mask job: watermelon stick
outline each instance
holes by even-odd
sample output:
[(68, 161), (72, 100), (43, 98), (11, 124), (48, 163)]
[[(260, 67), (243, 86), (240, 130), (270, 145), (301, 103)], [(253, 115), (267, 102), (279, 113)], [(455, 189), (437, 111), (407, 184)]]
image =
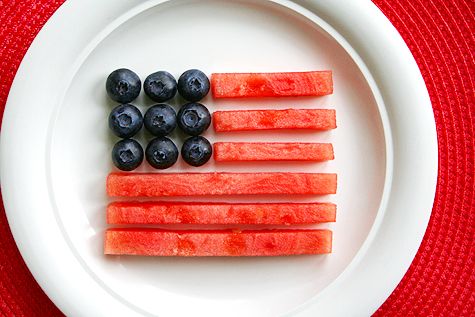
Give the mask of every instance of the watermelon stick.
[(337, 174), (313, 173), (236, 173), (216, 172), (214, 173), (110, 173), (107, 178), (106, 189), (109, 196), (138, 197), (183, 196), (212, 195), (242, 195), (275, 194), (285, 195), (296, 194), (336, 194)]
[(213, 145), (214, 149), (213, 151), (215, 161), (324, 161), (334, 159), (334, 156), (332, 144), (326, 143), (258, 143), (236, 142), (218, 142)]
[(327, 130), (336, 128), (336, 121), (335, 110), (331, 109), (286, 109), (284, 110), (246, 110), (224, 111), (215, 111), (213, 114), (213, 125), (216, 132), (246, 131), (287, 129), (294, 130), (298, 129), (317, 130)]
[(218, 98), (259, 97), (307, 96), (318, 96), (332, 94), (333, 90), (332, 71), (311, 71), (309, 72), (292, 72), (270, 73), (215, 73), (211, 75), (211, 88), (213, 97)]
[(111, 255), (134, 255), (157, 256), (272, 256), (331, 253), (332, 243), (332, 232), (328, 230), (279, 230), (237, 231), (228, 230), (172, 231), (156, 229), (141, 229), (119, 228), (107, 230), (105, 234), (104, 253)]
[(107, 224), (114, 224), (274, 224), (279, 225), (319, 223), (324, 222), (334, 222), (336, 214), (336, 205), (331, 203), (241, 203), (181, 202), (113, 202), (107, 206)]

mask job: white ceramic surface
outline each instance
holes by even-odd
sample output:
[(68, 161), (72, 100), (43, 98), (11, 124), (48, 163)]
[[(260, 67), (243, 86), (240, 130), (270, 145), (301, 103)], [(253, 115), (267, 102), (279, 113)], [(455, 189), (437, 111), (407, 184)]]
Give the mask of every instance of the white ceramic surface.
[[(430, 101), (419, 71), (409, 51), (393, 27), (370, 1), (243, 1), (184, 0), (166, 1), (110, 0), (102, 2), (69, 0), (51, 18), (35, 40), (22, 63), (11, 90), (5, 112), (1, 138), (1, 171), (2, 191), (9, 222), (17, 244), (30, 269), (42, 287), (63, 312), (72, 316), (267, 316), (285, 315), (312, 316), (367, 316), (377, 309), (398, 283), (414, 257), (428, 222), (435, 190), (437, 166), (436, 134)], [(120, 67), (128, 67), (144, 78), (154, 70), (168, 70), (177, 77), (186, 69), (199, 68), (207, 73), (233, 71), (294, 71), (314, 69), (334, 70), (335, 94), (326, 97), (220, 101), (208, 97), (203, 101), (211, 110), (275, 108), (336, 108), (338, 129), (323, 133), (232, 133), (215, 135), (211, 129), (204, 134), (211, 140), (302, 141), (333, 142), (336, 158), (333, 162), (314, 164), (208, 164), (199, 169), (187, 167), (181, 161), (169, 171), (313, 171), (338, 172), (339, 194), (317, 198), (338, 203), (337, 223), (316, 225), (334, 230), (334, 251), (331, 255), (265, 258), (174, 258), (108, 257), (101, 254), (107, 199), (104, 186), (107, 173), (111, 170), (110, 153), (114, 141), (107, 129), (107, 117), (112, 105), (105, 95), (104, 82), (109, 72)], [(220, 197), (226, 201), (279, 199), (274, 197)], [(152, 103), (141, 95), (135, 103), (144, 110)], [(280, 200), (310, 201), (316, 197), (294, 197)], [(142, 132), (139, 138), (144, 146), (146, 137)]]

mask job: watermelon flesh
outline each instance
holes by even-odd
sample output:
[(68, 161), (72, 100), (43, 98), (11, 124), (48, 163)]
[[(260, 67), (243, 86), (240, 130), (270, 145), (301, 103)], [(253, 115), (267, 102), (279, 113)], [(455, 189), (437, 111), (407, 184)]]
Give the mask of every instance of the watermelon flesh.
[(336, 117), (335, 110), (331, 109), (287, 109), (283, 110), (247, 110), (225, 111), (217, 111), (213, 113), (213, 125), (216, 132), (244, 131), (263, 130), (286, 129), (292, 129), (327, 130), (336, 128)]
[(277, 230), (239, 231), (226, 230), (174, 231), (154, 229), (142, 229), (116, 228), (107, 230), (105, 234), (104, 253), (110, 255), (133, 255), (156, 256), (273, 256), (332, 253), (332, 232), (328, 230)]
[(107, 178), (106, 189), (109, 196), (138, 197), (183, 196), (210, 195), (242, 195), (275, 194), (285, 195), (294, 194), (336, 194), (337, 180), (336, 174), (314, 173), (237, 173), (214, 172), (216, 173), (110, 173)]
[(218, 142), (213, 145), (214, 149), (213, 151), (215, 161), (320, 161), (333, 160), (334, 156), (332, 144), (326, 143), (258, 143), (236, 142)]
[(312, 71), (310, 72), (292, 72), (270, 73), (215, 73), (211, 75), (211, 89), (214, 98), (264, 97), (303, 96), (319, 96), (331, 94), (333, 93), (332, 71)]
[(336, 215), (336, 205), (331, 203), (237, 203), (183, 202), (113, 202), (107, 206), (107, 224), (114, 224), (274, 224), (279, 225), (320, 223), (325, 222), (334, 222)]

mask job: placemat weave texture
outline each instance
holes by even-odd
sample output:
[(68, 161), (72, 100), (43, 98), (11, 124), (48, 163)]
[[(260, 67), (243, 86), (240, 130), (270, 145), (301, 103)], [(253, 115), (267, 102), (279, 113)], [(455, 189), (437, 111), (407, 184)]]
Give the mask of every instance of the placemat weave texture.
[[(379, 316), (475, 316), (475, 168), (475, 155), (474, 133), (475, 125), (475, 0), (373, 0), (398, 30), (415, 57), (430, 93), (437, 128), (439, 152), (439, 170), (436, 196), (429, 225), (421, 246), (412, 264), (402, 280), (391, 295), (374, 315)], [(17, 69), (30, 44), (43, 25), (63, 1), (53, 0), (0, 0), (0, 120), (2, 115), (8, 93)], [(4, 316), (62, 316), (60, 312), (38, 286), (21, 257), (10, 232), (3, 207), (0, 201), (0, 314)]]

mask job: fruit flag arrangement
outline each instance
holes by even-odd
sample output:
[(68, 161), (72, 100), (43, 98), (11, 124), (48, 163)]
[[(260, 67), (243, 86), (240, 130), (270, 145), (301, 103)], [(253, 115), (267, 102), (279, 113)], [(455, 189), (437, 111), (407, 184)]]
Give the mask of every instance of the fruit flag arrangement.
[[(185, 196), (259, 195), (323, 195), (336, 193), (337, 183), (336, 173), (296, 173), (284, 172), (234, 173), (228, 172), (156, 173), (130, 172), (140, 166), (144, 158), (152, 168), (162, 170), (169, 168), (177, 162), (179, 155), (178, 147), (168, 136), (177, 127), (189, 136), (183, 143), (180, 156), (189, 165), (199, 167), (208, 162), (214, 154), (215, 162), (292, 161), (325, 161), (334, 159), (333, 146), (329, 143), (299, 143), (217, 142), (213, 145), (201, 135), (213, 123), (215, 133), (241, 131), (305, 129), (311, 131), (336, 129), (335, 111), (327, 109), (304, 109), (215, 111), (212, 117), (206, 106), (198, 102), (211, 91), (214, 98), (278, 97), (321, 96), (333, 93), (332, 71), (320, 71), (284, 73), (219, 73), (211, 75), (211, 82), (203, 72), (194, 69), (184, 72), (177, 81), (169, 72), (161, 71), (148, 75), (143, 84), (145, 94), (158, 104), (151, 106), (144, 115), (132, 103), (140, 93), (142, 84), (138, 75), (127, 69), (119, 69), (112, 72), (106, 80), (106, 91), (110, 98), (120, 104), (110, 112), (109, 125), (112, 132), (121, 139), (112, 148), (112, 162), (121, 172), (111, 172), (105, 181), (109, 197), (150, 198)], [(330, 253), (332, 249), (332, 232), (326, 229), (222, 230), (171, 230), (137, 227), (110, 228), (105, 232), (104, 253), (119, 255), (178, 256), (268, 256)], [(113, 225), (167, 225), (176, 224), (199, 225), (280, 225), (311, 224), (336, 221), (336, 205), (332, 203), (275, 203), (192, 202), (151, 200), (145, 201), (114, 201), (107, 206), (107, 223)], [(144, 151), (140, 143), (132, 139), (143, 127), (154, 137)], [(178, 93), (187, 101), (177, 112), (167, 102)]]

